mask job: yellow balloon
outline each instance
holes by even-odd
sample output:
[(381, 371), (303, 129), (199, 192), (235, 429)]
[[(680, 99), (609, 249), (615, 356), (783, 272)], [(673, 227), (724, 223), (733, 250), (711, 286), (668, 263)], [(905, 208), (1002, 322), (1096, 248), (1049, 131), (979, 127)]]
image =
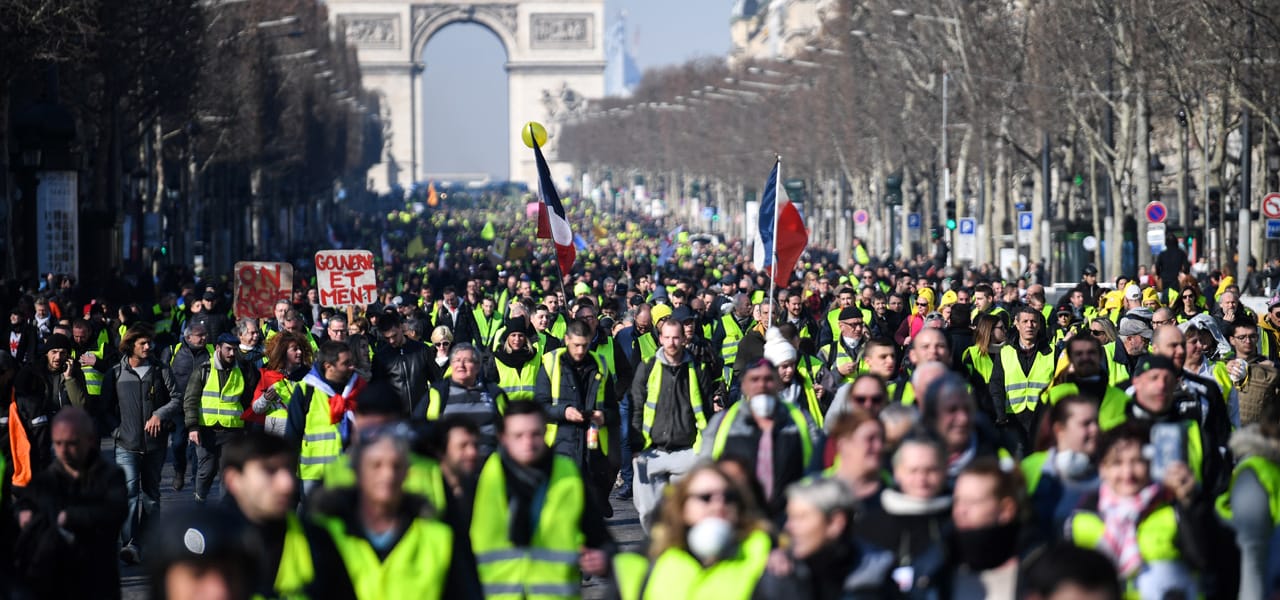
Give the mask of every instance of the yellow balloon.
[(521, 137), (525, 145), (533, 149), (535, 140), (539, 147), (545, 146), (547, 138), (547, 134), (545, 129), (540, 123), (531, 121), (523, 126), (521, 130)]

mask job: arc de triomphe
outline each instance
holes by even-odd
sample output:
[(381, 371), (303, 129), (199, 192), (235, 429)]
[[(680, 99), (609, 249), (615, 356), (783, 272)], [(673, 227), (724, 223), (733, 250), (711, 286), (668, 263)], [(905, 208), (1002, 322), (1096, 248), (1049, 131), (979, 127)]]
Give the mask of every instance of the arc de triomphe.
[[(436, 32), (452, 23), (469, 22), (488, 27), (501, 41), (507, 52), (510, 179), (537, 185), (532, 152), (519, 141), (518, 128), (527, 121), (540, 121), (550, 130), (549, 159), (554, 155), (556, 120), (585, 109), (587, 100), (604, 96), (604, 0), (492, 0), (405, 2), (366, 0), (329, 0), (330, 19), (356, 48), (365, 86), (379, 95), (386, 139), (381, 162), (368, 172), (374, 190), (384, 192), (397, 184), (407, 189), (414, 181), (422, 181), (429, 166), (422, 164), (425, 143), (422, 121), (426, 99), (422, 91), (423, 55), (427, 43)], [(563, 165), (552, 165), (560, 176)]]

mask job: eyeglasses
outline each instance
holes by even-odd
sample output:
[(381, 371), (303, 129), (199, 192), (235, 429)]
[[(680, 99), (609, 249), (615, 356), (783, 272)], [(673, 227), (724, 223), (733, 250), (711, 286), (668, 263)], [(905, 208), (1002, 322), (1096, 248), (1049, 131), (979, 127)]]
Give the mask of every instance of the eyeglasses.
[(1194, 295), (1189, 293), (1188, 294), (1184, 294), (1180, 297), (1185, 300), (1188, 299), (1193, 299)]
[(739, 496), (734, 490), (723, 490), (701, 493), (689, 493), (689, 499), (696, 500), (704, 504), (710, 504), (714, 500), (718, 500), (725, 504), (736, 504), (740, 501)]
[(1259, 339), (1259, 334), (1246, 334), (1244, 335), (1231, 336), (1235, 339), (1242, 341), (1253, 341)]
[(1106, 330), (1100, 329), (1096, 329), (1090, 328), (1090, 333), (1097, 337), (1102, 337), (1107, 335)]
[(861, 406), (870, 406), (880, 404), (885, 401), (885, 397), (882, 395), (854, 395), (850, 394), (850, 400), (855, 404)]
[(851, 328), (856, 328), (863, 327), (864, 323), (861, 321), (841, 321), (840, 324)]
[(1153, 328), (1157, 328), (1161, 326), (1172, 324), (1174, 322), (1171, 320), (1163, 320), (1157, 321), (1153, 320), (1152, 323)]

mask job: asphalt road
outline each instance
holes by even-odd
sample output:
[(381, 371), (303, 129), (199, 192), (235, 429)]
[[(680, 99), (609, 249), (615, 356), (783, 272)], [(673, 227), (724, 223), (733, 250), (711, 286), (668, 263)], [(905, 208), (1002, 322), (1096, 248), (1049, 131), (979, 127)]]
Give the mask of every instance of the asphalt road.
[[(644, 537), (634, 506), (630, 501), (623, 501), (612, 499), (614, 515), (609, 521), (610, 529), (620, 546), (626, 550), (634, 550)], [(161, 488), (162, 492), (161, 507), (162, 514), (195, 506), (191, 482), (193, 464), (187, 471), (188, 483), (183, 491), (174, 491), (172, 487), (173, 468), (171, 463), (167, 463), (163, 470)], [(140, 566), (122, 566), (122, 595), (125, 600), (148, 600), (146, 576)], [(598, 580), (584, 582), (583, 591), (584, 600), (604, 598), (609, 582)], [(209, 504), (221, 501), (222, 492), (220, 481), (216, 481), (208, 499)], [(112, 444), (108, 439), (102, 444), (103, 455), (109, 457), (115, 456)]]

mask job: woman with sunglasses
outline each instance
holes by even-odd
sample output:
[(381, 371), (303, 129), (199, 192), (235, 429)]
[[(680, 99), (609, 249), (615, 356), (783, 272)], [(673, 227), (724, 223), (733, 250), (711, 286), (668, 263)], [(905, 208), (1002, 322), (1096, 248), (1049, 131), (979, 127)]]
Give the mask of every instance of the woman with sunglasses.
[(427, 361), (427, 382), (433, 382), (439, 381), (447, 377), (449, 364), (449, 354), (452, 346), (453, 338), (452, 331), (446, 326), (441, 325), (434, 328), (431, 333), (428, 348), (433, 353), (432, 360)]
[(691, 470), (687, 476), (669, 489), (661, 509), (659, 520), (652, 529), (648, 551), (643, 555), (629, 553), (619, 554), (614, 561), (614, 577), (621, 598), (652, 600), (672, 600), (710, 598), (718, 600), (746, 600), (752, 597), (775, 545), (767, 522), (763, 521), (753, 503), (717, 464), (704, 463)]
[(918, 290), (911, 314), (902, 323), (895, 334), (895, 339), (899, 346), (907, 346), (925, 325), (925, 317), (934, 311), (934, 293), (932, 289), (923, 287)]
[(1203, 300), (1201, 296), (1200, 291), (1193, 281), (1188, 284), (1184, 284), (1179, 296), (1179, 300), (1175, 306), (1176, 318), (1179, 323), (1187, 322), (1199, 314), (1205, 312), (1203, 306)]

